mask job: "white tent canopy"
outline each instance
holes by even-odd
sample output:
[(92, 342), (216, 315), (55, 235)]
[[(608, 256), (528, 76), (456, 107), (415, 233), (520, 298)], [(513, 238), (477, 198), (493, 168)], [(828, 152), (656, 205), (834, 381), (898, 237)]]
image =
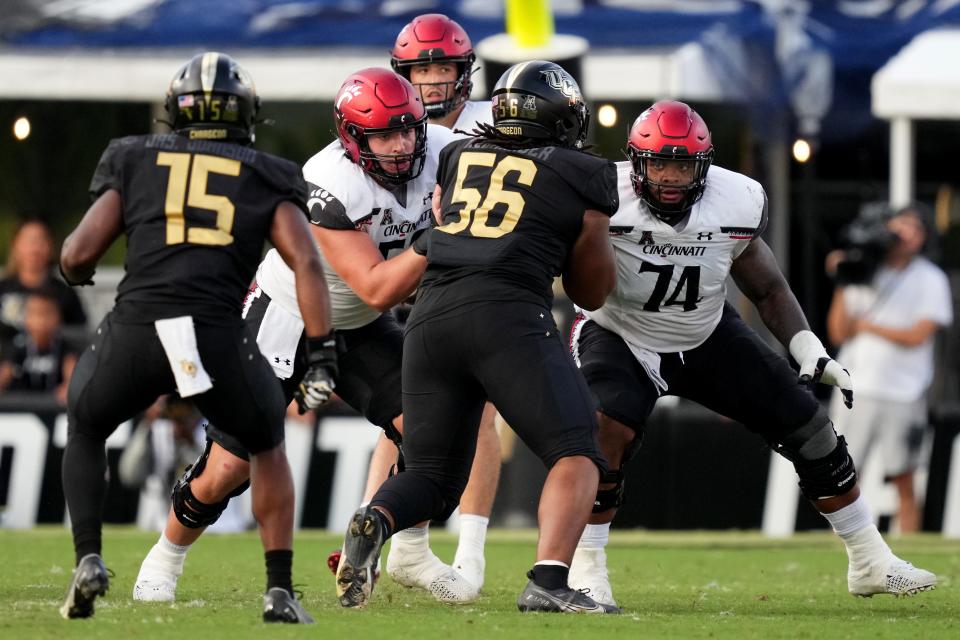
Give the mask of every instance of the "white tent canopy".
[(890, 203), (896, 207), (913, 200), (914, 190), (913, 165), (915, 150), (913, 121), (919, 119), (960, 119), (960, 29), (944, 29), (924, 32), (916, 37), (872, 77), (872, 113), (878, 117), (891, 120), (890, 167)]

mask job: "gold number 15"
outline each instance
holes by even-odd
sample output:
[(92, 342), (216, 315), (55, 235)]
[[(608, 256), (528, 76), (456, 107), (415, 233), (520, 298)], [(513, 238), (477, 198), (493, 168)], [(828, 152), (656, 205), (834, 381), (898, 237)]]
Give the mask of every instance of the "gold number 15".
[[(207, 194), (208, 173), (236, 176), (240, 174), (241, 165), (239, 161), (220, 157), (199, 154), (160, 152), (157, 157), (156, 165), (170, 167), (165, 201), (166, 229), (166, 244), (176, 244), (186, 242), (205, 245), (230, 245), (233, 241), (232, 231), (235, 209), (234, 205), (227, 196)], [(184, 211), (185, 195), (187, 206), (216, 212), (215, 228), (194, 227), (186, 229)]]

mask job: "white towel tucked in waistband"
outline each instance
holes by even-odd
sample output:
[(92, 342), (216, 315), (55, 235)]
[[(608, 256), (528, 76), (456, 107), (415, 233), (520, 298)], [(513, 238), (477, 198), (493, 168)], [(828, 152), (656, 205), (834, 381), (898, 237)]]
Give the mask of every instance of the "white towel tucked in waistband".
[(202, 393), (212, 388), (212, 383), (202, 364), (198, 350), (193, 320), (191, 316), (182, 316), (175, 318), (156, 320), (154, 324), (175, 378), (180, 396), (184, 398)]
[(651, 380), (657, 388), (658, 394), (662, 396), (668, 389), (668, 385), (663, 379), (660, 372), (660, 364), (661, 360), (659, 354), (648, 349), (631, 344), (627, 341), (627, 345), (634, 356), (644, 369)]

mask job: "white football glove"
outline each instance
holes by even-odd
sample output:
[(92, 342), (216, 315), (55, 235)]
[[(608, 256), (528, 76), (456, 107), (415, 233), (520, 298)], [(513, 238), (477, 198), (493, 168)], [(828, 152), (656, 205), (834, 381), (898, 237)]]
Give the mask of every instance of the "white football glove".
[(315, 410), (329, 400), (335, 387), (335, 380), (338, 376), (336, 339), (333, 333), (326, 336), (311, 338), (307, 337), (306, 346), (308, 368), (294, 396), (298, 406), (298, 413), (303, 414), (310, 410)]
[(844, 403), (848, 408), (852, 408), (853, 400), (852, 382), (849, 372), (837, 362), (829, 357), (823, 345), (814, 333), (808, 330), (803, 330), (794, 335), (789, 344), (789, 352), (800, 366), (798, 382), (802, 384), (813, 384), (818, 382), (838, 387), (843, 395)]

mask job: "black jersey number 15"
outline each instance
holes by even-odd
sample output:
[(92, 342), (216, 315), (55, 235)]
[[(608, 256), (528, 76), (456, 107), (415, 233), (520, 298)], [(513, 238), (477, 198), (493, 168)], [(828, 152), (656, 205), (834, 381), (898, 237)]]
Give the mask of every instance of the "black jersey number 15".
[[(465, 152), (460, 155), (457, 171), (457, 179), (450, 203), (464, 203), (463, 209), (459, 211), (459, 219), (438, 227), (437, 230), (455, 235), (468, 229), (471, 236), (497, 239), (513, 231), (522, 215), (525, 204), (522, 194), (503, 188), (506, 175), (510, 172), (517, 172), (516, 182), (530, 187), (537, 172), (537, 167), (530, 159), (513, 156), (506, 156), (494, 166), (497, 157), (496, 153), (474, 152)], [(479, 189), (462, 186), (472, 166), (494, 167), (484, 196)], [(499, 225), (491, 226), (487, 224), (489, 213), (498, 204), (506, 204), (506, 211)]]
[[(157, 157), (156, 165), (170, 167), (165, 199), (166, 233), (166, 244), (176, 244), (186, 242), (205, 245), (230, 245), (233, 241), (232, 231), (235, 209), (234, 204), (226, 196), (207, 193), (207, 182), (209, 173), (236, 176), (240, 175), (241, 165), (239, 161), (221, 157), (200, 154), (160, 152)], [(184, 212), (185, 203), (190, 207), (212, 211), (216, 214), (215, 227), (186, 227)]]

